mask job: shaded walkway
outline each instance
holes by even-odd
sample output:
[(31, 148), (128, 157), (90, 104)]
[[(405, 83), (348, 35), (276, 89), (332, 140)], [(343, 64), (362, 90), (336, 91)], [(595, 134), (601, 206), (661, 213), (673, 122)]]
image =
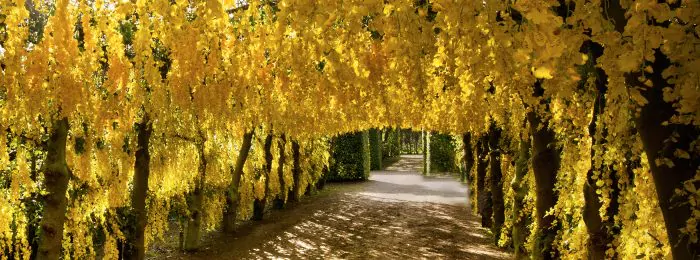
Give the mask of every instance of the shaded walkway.
[(176, 252), (171, 255), (154, 252), (164, 259), (256, 259), (279, 258), (306, 259), (511, 259), (510, 255), (492, 246), (492, 239), (468, 210), (467, 189), (452, 177), (423, 177), (420, 173), (423, 159), (419, 156), (403, 156), (400, 160), (381, 171), (373, 171), (369, 181), (360, 183), (330, 183), (322, 193), (308, 198), (300, 203), (282, 211), (273, 211), (266, 220), (243, 226), (236, 235), (214, 234), (204, 241), (203, 251), (187, 255)]

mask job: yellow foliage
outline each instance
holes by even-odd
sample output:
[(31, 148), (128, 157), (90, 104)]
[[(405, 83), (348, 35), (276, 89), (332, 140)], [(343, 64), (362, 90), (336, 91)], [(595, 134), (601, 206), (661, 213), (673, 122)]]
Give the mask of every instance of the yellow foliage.
[[(415, 1), (344, 1), (280, 0), (274, 8), (268, 1), (209, 1), (191, 2), (159, 0), (117, 1), (33, 1), (38, 13), (31, 16), (23, 0), (0, 1), (0, 75), (0, 179), (10, 181), (0, 192), (0, 251), (29, 256), (25, 230), (28, 220), (25, 198), (42, 194), (42, 178), (32, 178), (31, 160), (44, 156), (39, 148), (16, 141), (40, 143), (47, 137), (50, 122), (65, 117), (71, 121), (66, 160), (71, 171), (70, 191), (81, 191), (70, 196), (63, 247), (68, 257), (94, 258), (89, 229), (101, 224), (115, 230), (114, 209), (129, 205), (136, 139), (134, 124), (148, 115), (154, 129), (150, 140), (151, 170), (148, 186), (148, 242), (162, 237), (168, 227), (168, 212), (181, 210), (185, 197), (201, 178), (211, 193), (204, 202), (206, 228), (214, 229), (220, 221), (243, 131), (258, 129), (238, 191), (240, 219), (250, 216), (252, 201), (286, 194), (297, 184), (301, 192), (318, 181), (329, 160), (327, 137), (359, 129), (390, 126), (454, 133), (484, 134), (490, 119), (495, 121), (517, 140), (529, 134), (521, 121), (530, 110), (549, 119), (555, 133), (562, 148), (562, 164), (556, 183), (560, 197), (552, 212), (560, 220), (567, 219), (556, 241), (560, 251), (573, 258), (584, 258), (587, 236), (579, 207), (584, 203), (581, 190), (587, 171), (593, 168), (603, 219), (612, 201), (620, 202), (620, 216), (612, 220), (622, 228), (615, 241), (620, 258), (669, 256), (669, 247), (648, 163), (673, 167), (676, 159), (693, 160), (699, 156), (700, 148), (676, 149), (671, 157), (647, 163), (638, 137), (631, 134), (638, 110), (656, 100), (647, 100), (647, 90), (661, 88), (665, 102), (673, 103), (674, 116), (664, 123), (700, 127), (698, 43), (700, 4), (691, 0), (673, 8), (657, 1), (623, 1), (625, 28), (616, 28), (606, 10), (606, 2), (577, 0), (565, 19), (554, 11), (560, 8), (558, 1), (467, 1), (435, 0), (422, 7)], [(587, 132), (595, 99), (590, 96), (596, 85), (591, 71), (600, 68), (608, 77), (605, 110), (596, 123), (608, 133), (604, 144), (592, 144), (597, 134)], [(619, 196), (612, 197), (614, 172), (602, 168), (634, 171), (636, 178), (624, 182)], [(264, 173), (263, 135), (274, 131), (272, 172)], [(301, 143), (300, 183), (294, 183), (291, 139)], [(604, 54), (596, 59), (580, 51), (583, 43), (590, 40), (604, 47)], [(525, 181), (530, 185), (524, 216), (534, 214), (534, 184), (531, 171)], [(694, 210), (684, 230), (695, 242), (700, 211)], [(629, 82), (629, 73), (659, 74), (668, 81), (658, 84), (645, 74), (638, 84)], [(123, 234), (107, 234), (105, 256), (115, 255), (115, 244)], [(681, 193), (698, 209), (697, 189), (687, 183)], [(660, 72), (652, 68), (657, 54), (663, 54), (673, 65)], [(31, 24), (38, 15), (47, 17), (41, 39)], [(286, 134), (283, 166), (278, 160), (279, 135)], [(504, 178), (512, 178), (511, 158), (504, 158)], [(534, 83), (539, 81), (544, 91), (541, 97), (531, 95)], [(626, 170), (632, 159), (642, 161), (641, 166)], [(284, 187), (279, 184), (278, 167), (283, 167)], [(198, 170), (205, 160), (208, 166), (201, 177)], [(528, 244), (531, 250), (536, 234), (532, 234)], [(500, 243), (506, 245), (509, 239), (506, 234)], [(519, 20), (512, 10), (516, 10), (523, 16)]]

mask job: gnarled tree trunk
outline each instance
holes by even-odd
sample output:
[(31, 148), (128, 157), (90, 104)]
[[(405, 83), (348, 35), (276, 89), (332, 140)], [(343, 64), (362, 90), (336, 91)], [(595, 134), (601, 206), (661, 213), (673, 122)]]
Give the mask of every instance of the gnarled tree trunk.
[(135, 154), (135, 164), (133, 186), (131, 197), (132, 216), (134, 219), (133, 233), (127, 237), (127, 245), (123, 256), (127, 259), (145, 259), (145, 227), (148, 221), (148, 217), (146, 209), (146, 199), (148, 191), (148, 182), (150, 171), (150, 163), (149, 142), (152, 131), (151, 123), (148, 115), (144, 115), (142, 121), (137, 124), (137, 148)]
[(264, 216), (264, 212), (266, 207), (267, 201), (267, 197), (270, 192), (269, 185), (269, 177), (271, 173), (273, 156), (271, 149), (272, 145), (273, 138), (273, 134), (269, 133), (266, 137), (264, 145), (265, 161), (264, 171), (265, 177), (265, 197), (261, 199), (257, 199), (254, 201), (254, 205), (253, 220), (262, 220)]
[(279, 145), (278, 172), (277, 172), (280, 184), (280, 192), (277, 196), (274, 201), (274, 208), (280, 209), (284, 208), (288, 192), (285, 181), (284, 176), (285, 152), (286, 138), (284, 134), (282, 134), (280, 140)]
[(511, 185), (514, 195), (512, 217), (513, 228), (512, 231), (512, 236), (515, 256), (514, 259), (523, 259), (527, 254), (525, 247), (525, 242), (529, 233), (527, 227), (529, 223), (528, 218), (521, 213), (525, 207), (525, 198), (528, 192), (528, 187), (525, 180), (528, 170), (528, 164), (530, 157), (530, 137), (520, 140), (518, 157), (515, 166), (515, 177)]
[(294, 202), (298, 202), (300, 198), (301, 192), (301, 176), (300, 153), (300, 146), (297, 140), (292, 140), (293, 164), (293, 176), (294, 182), (291, 193), (288, 197), (289, 197), (289, 201)]
[(532, 135), (532, 163), (536, 189), (536, 216), (539, 235), (535, 244), (533, 255), (547, 259), (554, 259), (558, 258), (558, 254), (555, 249), (553, 244), (558, 228), (553, 225), (555, 217), (552, 215), (546, 215), (546, 212), (554, 206), (557, 200), (555, 189), (556, 177), (560, 162), (560, 156), (559, 152), (555, 147), (555, 134), (552, 130), (548, 128), (548, 122), (535, 113), (530, 111), (528, 118)]
[(323, 190), (325, 186), (329, 172), (329, 171), (328, 167), (325, 166), (321, 169), (322, 173), (322, 174), (320, 178), (316, 183), (316, 189), (319, 190)]
[(194, 191), (189, 196), (187, 204), (188, 204), (189, 215), (186, 222), (184, 235), (182, 245), (182, 249), (186, 251), (194, 251), (199, 249), (201, 237), (204, 193), (206, 174), (207, 161), (204, 149), (204, 140), (201, 140), (201, 143), (198, 143), (199, 163), (197, 180)]
[(499, 142), (501, 134), (501, 130), (492, 123), (490, 131), (488, 145), (489, 149), (490, 177), (489, 175), (493, 210), (493, 222), (491, 228), (492, 233), (494, 234), (496, 245), (500, 237), (502, 227), (505, 220), (505, 211), (501, 165), (501, 152), (499, 146)]
[(241, 147), (233, 171), (232, 182), (230, 186), (226, 200), (227, 205), (224, 211), (223, 218), (223, 230), (226, 232), (233, 232), (237, 214), (237, 210), (240, 198), (238, 192), (239, 190), (240, 180), (243, 174), (243, 168), (248, 156), (251, 147), (254, 131), (250, 130), (244, 134)]
[[(676, 155), (677, 150), (692, 151), (691, 144), (700, 135), (700, 131), (692, 125), (664, 124), (664, 122), (668, 122), (675, 113), (673, 105), (664, 101), (664, 87), (672, 88), (662, 76), (663, 71), (671, 64), (670, 60), (658, 50), (655, 50), (655, 60), (652, 64), (654, 73), (645, 75), (652, 80), (654, 88), (639, 87), (646, 90), (642, 93), (649, 103), (641, 109), (641, 112), (636, 120), (636, 125), (645, 150), (652, 174), (657, 193), (659, 204), (664, 218), (672, 253), (674, 259), (700, 259), (700, 242), (691, 242), (689, 236), (682, 234), (681, 229), (686, 228), (686, 223), (690, 218), (695, 207), (688, 202), (688, 197), (675, 195), (675, 190), (685, 190), (684, 183), (693, 180), (700, 166), (700, 160), (691, 156), (685, 159)], [(642, 86), (642, 82), (636, 82), (637, 76), (629, 76), (627, 80), (638, 86)], [(672, 166), (667, 163), (656, 163), (664, 159), (670, 161)], [(700, 225), (695, 225), (696, 231), (700, 233)]]
[(63, 233), (67, 203), (66, 193), (71, 175), (71, 173), (66, 162), (66, 145), (69, 126), (67, 117), (53, 122), (51, 135), (47, 143), (47, 155), (44, 164), (44, 184), (47, 193), (44, 198), (44, 209), (40, 227), (41, 231), (37, 259), (48, 259), (52, 260), (61, 258)]
[[(594, 69), (596, 78), (595, 83), (596, 87), (592, 118), (589, 127), (589, 134), (593, 139), (593, 145), (591, 148), (591, 169), (587, 172), (586, 181), (584, 188), (584, 194), (585, 204), (583, 208), (583, 219), (588, 231), (589, 239), (587, 243), (588, 253), (589, 259), (602, 259), (606, 258), (606, 251), (608, 248), (608, 244), (612, 244), (614, 237), (610, 234), (613, 224), (611, 215), (608, 221), (604, 221), (600, 216), (600, 209), (603, 205), (597, 193), (596, 180), (594, 179), (595, 161), (597, 156), (595, 147), (604, 145), (607, 131), (603, 128), (598, 128), (598, 120), (601, 114), (604, 113), (606, 101), (605, 96), (607, 89), (607, 77), (601, 68)], [(589, 61), (592, 65), (596, 63), (597, 58), (602, 56), (602, 46), (587, 40), (582, 48), (584, 52), (588, 52), (590, 57)], [(582, 85), (590, 75), (587, 74), (582, 76)], [(614, 171), (610, 176), (614, 178)]]
[(462, 174), (462, 180), (460, 181), (467, 183), (473, 181), (470, 174), (474, 163), (473, 160), (473, 155), (471, 141), (471, 134), (468, 132), (462, 135), (463, 143), (463, 156), (464, 168)]
[(491, 205), (491, 194), (487, 190), (486, 184), (487, 170), (487, 162), (488, 150), (486, 149), (487, 145), (487, 135), (478, 139), (476, 151), (477, 149), (476, 174), (476, 183), (477, 189), (476, 193), (477, 199), (477, 211), (481, 216), (481, 223), (483, 227), (490, 227), (491, 225), (492, 210)]
[[(673, 259), (700, 259), (700, 242), (691, 242), (687, 235), (682, 234), (681, 229), (685, 227), (693, 211), (693, 206), (687, 202), (687, 197), (675, 195), (675, 190), (685, 190), (684, 183), (693, 179), (698, 169), (700, 162), (691, 155), (690, 158), (680, 158), (674, 154), (678, 150), (691, 151), (689, 145), (700, 135), (700, 131), (697, 127), (690, 125), (682, 125), (667, 123), (677, 112), (672, 104), (664, 101), (664, 89), (671, 89), (675, 88), (674, 84), (669, 84), (663, 76), (664, 72), (672, 63), (667, 56), (662, 53), (660, 49), (654, 49), (654, 60), (651, 64), (653, 73), (640, 72), (628, 73), (624, 77), (628, 88), (638, 88), (648, 103), (642, 107), (636, 118), (635, 126), (641, 138), (652, 174), (670, 245)], [(628, 19), (619, 0), (613, 0), (608, 3), (605, 11), (614, 22), (616, 32), (624, 33)], [(653, 19), (649, 19), (643, 23), (653, 24), (661, 29), (668, 26), (665, 21), (660, 22)], [(651, 80), (653, 87), (647, 87), (638, 79), (642, 76)], [(657, 160), (667, 159), (666, 163), (657, 164)], [(673, 9), (678, 7), (677, 3), (668, 6)], [(696, 231), (700, 234), (700, 226), (696, 224)]]

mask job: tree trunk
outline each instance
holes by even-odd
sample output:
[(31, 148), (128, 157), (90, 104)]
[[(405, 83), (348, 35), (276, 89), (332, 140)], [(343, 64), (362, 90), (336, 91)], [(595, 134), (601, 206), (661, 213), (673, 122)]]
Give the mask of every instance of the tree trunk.
[(148, 115), (144, 115), (142, 121), (137, 124), (137, 148), (135, 154), (135, 164), (133, 186), (131, 197), (132, 216), (134, 219), (133, 233), (127, 237), (127, 245), (123, 256), (127, 259), (145, 259), (145, 227), (148, 221), (148, 217), (146, 209), (146, 199), (148, 191), (148, 183), (150, 171), (150, 162), (149, 143), (152, 132), (151, 122)]
[(471, 142), (471, 134), (467, 132), (463, 134), (462, 139), (463, 137), (463, 148), (464, 152), (463, 155), (464, 167), (462, 177), (462, 182), (467, 183), (472, 181), (472, 179), (470, 174), (474, 163)]
[[(664, 79), (663, 72), (671, 65), (671, 61), (657, 48), (654, 52), (654, 60), (651, 65), (653, 73), (634, 72), (625, 74), (627, 88), (638, 88), (648, 103), (642, 107), (635, 120), (635, 125), (641, 139), (648, 160), (665, 224), (673, 259), (695, 259), (700, 258), (700, 242), (691, 242), (688, 236), (681, 233), (692, 213), (694, 206), (687, 202), (687, 196), (675, 196), (675, 190), (685, 190), (684, 183), (693, 179), (700, 163), (692, 154), (689, 158), (679, 158), (674, 154), (677, 150), (692, 151), (689, 146), (700, 134), (699, 129), (691, 125), (665, 124), (676, 112), (673, 105), (664, 101), (664, 89), (671, 89), (675, 87)], [(627, 22), (626, 11), (622, 7), (619, 0), (609, 1), (606, 11), (614, 22), (616, 32), (624, 33)], [(637, 79), (643, 75), (653, 83), (653, 87), (647, 87)], [(661, 28), (669, 26), (650, 19), (642, 22), (652, 24)], [(700, 226), (696, 224), (696, 231), (700, 234)], [(661, 159), (669, 160), (664, 164)], [(662, 163), (657, 166), (657, 159)]]
[[(682, 234), (681, 229), (685, 228), (695, 206), (688, 203), (688, 195), (679, 196), (675, 194), (675, 190), (685, 191), (684, 183), (692, 181), (700, 165), (700, 160), (693, 156), (682, 158), (676, 155), (677, 150), (693, 152), (691, 145), (700, 134), (697, 128), (691, 125), (663, 124), (668, 122), (675, 113), (673, 105), (664, 101), (664, 87), (672, 88), (661, 75), (670, 64), (670, 60), (658, 50), (655, 50), (655, 60), (652, 65), (654, 73), (645, 75), (653, 81), (653, 88), (640, 87), (644, 96), (649, 103), (641, 109), (641, 112), (636, 120), (636, 125), (645, 150), (652, 174), (657, 193), (659, 204), (664, 218), (672, 253), (674, 259), (695, 259), (700, 258), (700, 242), (690, 242), (689, 236)], [(628, 81), (638, 83), (634, 85), (642, 86), (642, 82), (637, 82), (637, 75), (628, 77)], [(696, 232), (700, 232), (700, 226), (695, 225)], [(692, 186), (698, 187), (691, 182)]]
[(238, 192), (241, 178), (243, 174), (243, 168), (248, 156), (251, 147), (254, 131), (250, 130), (244, 134), (240, 150), (233, 171), (232, 182), (229, 189), (227, 199), (226, 198), (227, 205), (224, 211), (223, 218), (223, 228), (225, 232), (234, 232), (234, 226), (236, 221), (238, 204), (240, 198)]
[(199, 162), (197, 182), (194, 191), (189, 195), (188, 204), (189, 215), (184, 228), (185, 228), (184, 239), (182, 245), (182, 249), (186, 251), (194, 251), (199, 249), (201, 237), (203, 208), (204, 190), (207, 164), (206, 155), (204, 149), (204, 140), (201, 140), (201, 143), (197, 144), (199, 152)]
[[(609, 220), (604, 222), (600, 215), (600, 209), (603, 205), (597, 193), (596, 179), (594, 179), (594, 172), (604, 170), (602, 169), (594, 169), (596, 158), (601, 155), (596, 154), (596, 148), (604, 145), (607, 134), (605, 128), (598, 128), (598, 119), (605, 109), (606, 102), (605, 97), (607, 90), (607, 77), (602, 69), (599, 68), (595, 69), (596, 82), (595, 80), (596, 87), (592, 118), (589, 127), (589, 135), (593, 138), (591, 150), (591, 168), (587, 173), (586, 182), (584, 186), (584, 196), (585, 204), (583, 208), (583, 219), (588, 231), (589, 239), (587, 243), (588, 253), (589, 259), (602, 259), (606, 258), (606, 251), (608, 248), (608, 244), (612, 244), (614, 237), (610, 234), (613, 224), (611, 215)], [(591, 65), (595, 64), (598, 57), (602, 55), (603, 50), (601, 46), (590, 41), (586, 41), (582, 47), (582, 51), (589, 53), (590, 61)], [(584, 84), (589, 77), (588, 72), (582, 77), (581, 84)], [(609, 175), (614, 178), (614, 172)], [(609, 167), (607, 171), (613, 171)]]
[(316, 189), (319, 190), (323, 190), (325, 186), (328, 174), (329, 168), (324, 166), (322, 169), (322, 174), (320, 178), (316, 183)]
[(477, 191), (476, 189), (477, 203), (477, 211), (482, 217), (481, 223), (483, 227), (490, 227), (491, 223), (492, 211), (490, 203), (491, 199), (491, 194), (487, 192), (486, 182), (487, 168), (486, 159), (488, 151), (486, 148), (487, 144), (486, 143), (488, 139), (485, 137), (481, 137), (477, 143), (477, 157), (476, 166), (476, 183)]
[(524, 179), (526, 177), (528, 170), (528, 162), (530, 158), (530, 139), (529, 137), (520, 141), (518, 158), (515, 167), (515, 177), (512, 186), (514, 196), (512, 216), (512, 221), (513, 225), (512, 236), (515, 256), (514, 259), (521, 259), (528, 255), (525, 247), (525, 242), (528, 235), (528, 219), (520, 216), (525, 207), (525, 198), (528, 192), (528, 187)]
[(502, 176), (501, 165), (501, 153), (499, 147), (499, 141), (501, 133), (500, 129), (492, 123), (488, 141), (489, 151), (490, 174), (489, 178), (491, 187), (491, 191), (493, 210), (493, 222), (491, 228), (491, 230), (494, 235), (496, 245), (499, 241), (502, 227), (505, 220), (505, 211)]
[(47, 259), (52, 260), (61, 258), (63, 233), (67, 203), (66, 193), (71, 175), (71, 173), (66, 162), (66, 145), (69, 126), (67, 117), (53, 123), (51, 135), (47, 143), (47, 155), (44, 164), (44, 175), (45, 179), (44, 183), (47, 194), (44, 199), (44, 210), (40, 226), (41, 232), (37, 259)]
[(282, 134), (280, 139), (279, 146), (278, 170), (278, 177), (280, 184), (280, 192), (277, 196), (274, 201), (274, 208), (279, 209), (284, 208), (287, 196), (288, 191), (285, 186), (286, 185), (284, 177), (285, 152), (286, 138), (284, 134)]
[(292, 202), (298, 202), (300, 198), (301, 192), (300, 180), (301, 180), (300, 152), (300, 146), (297, 140), (292, 140), (293, 162), (293, 176), (294, 182), (291, 193), (289, 196), (289, 200)]
[(542, 257), (542, 259), (554, 259), (558, 258), (558, 254), (555, 250), (553, 243), (557, 232), (557, 227), (553, 226), (555, 218), (553, 215), (546, 215), (546, 212), (554, 206), (557, 200), (557, 197), (554, 190), (556, 181), (556, 177), (560, 161), (560, 154), (555, 148), (555, 134), (552, 130), (548, 128), (548, 122), (534, 112), (528, 113), (528, 119), (530, 123), (530, 131), (532, 134), (532, 161), (536, 190), (536, 216), (538, 227), (537, 231), (539, 235), (535, 244), (533, 255)]
[(269, 187), (269, 177), (271, 173), (273, 155), (271, 150), (273, 138), (273, 134), (269, 133), (266, 138), (264, 143), (265, 163), (264, 173), (265, 175), (265, 197), (261, 199), (257, 199), (254, 201), (254, 205), (253, 220), (262, 220), (264, 217), (264, 212), (266, 207), (267, 201), (267, 197), (270, 192)]
[[(40, 235), (38, 231), (40, 227), (39, 219), (34, 218), (33, 220), (30, 220), (26, 226), (27, 241), (29, 242), (29, 248), (32, 252), (28, 255), (30, 259), (37, 259), (39, 243), (39, 237)], [(26, 200), (26, 207), (25, 212), (29, 215), (40, 215), (43, 203), (41, 194), (37, 193), (32, 193)], [(30, 177), (33, 182), (37, 182), (39, 172), (38, 165), (39, 155), (32, 149), (31, 156)], [(46, 142), (40, 146), (32, 148), (41, 151), (47, 151)], [(6, 146), (7, 145), (3, 138), (3, 142), (0, 142), (0, 145)]]

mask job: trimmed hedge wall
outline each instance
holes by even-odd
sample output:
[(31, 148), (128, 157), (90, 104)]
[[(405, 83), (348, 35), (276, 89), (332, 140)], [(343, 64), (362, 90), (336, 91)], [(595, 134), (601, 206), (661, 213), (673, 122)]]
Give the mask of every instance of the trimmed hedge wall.
[(370, 129), (369, 132), (370, 155), (371, 157), (371, 170), (382, 170), (382, 148), (381, 131), (377, 129)]
[(430, 145), (429, 149), (430, 155), (430, 167), (431, 172), (457, 172), (456, 147), (452, 136), (448, 134), (432, 133), (430, 135)]
[(337, 181), (364, 180), (368, 179), (370, 170), (370, 144), (368, 131), (361, 132), (350, 133), (332, 138), (330, 145), (331, 151), (330, 166), (328, 178), (329, 181)]
[(384, 139), (382, 145), (382, 154), (383, 158), (391, 158), (399, 156), (401, 152), (400, 149), (400, 134), (398, 130), (393, 128), (389, 128), (384, 130)]

